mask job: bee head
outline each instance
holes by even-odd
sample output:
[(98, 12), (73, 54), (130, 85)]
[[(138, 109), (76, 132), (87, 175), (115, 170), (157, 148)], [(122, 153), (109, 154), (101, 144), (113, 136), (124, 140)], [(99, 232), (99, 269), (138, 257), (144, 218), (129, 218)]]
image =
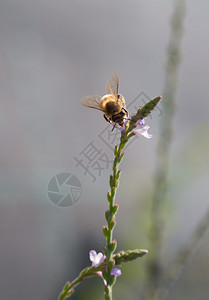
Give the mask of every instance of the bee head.
[(122, 96), (124, 95), (118, 94), (118, 98), (124, 105), (125, 103), (125, 98)]

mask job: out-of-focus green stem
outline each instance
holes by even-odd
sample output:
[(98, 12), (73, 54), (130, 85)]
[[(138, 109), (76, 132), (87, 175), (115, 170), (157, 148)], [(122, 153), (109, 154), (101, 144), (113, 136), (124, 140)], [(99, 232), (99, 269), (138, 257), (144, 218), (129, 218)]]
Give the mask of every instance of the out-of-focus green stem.
[(209, 225), (209, 209), (206, 214), (200, 222), (195, 230), (194, 234), (192, 236), (187, 243), (187, 244), (180, 249), (177, 254), (176, 257), (168, 269), (168, 270), (164, 275), (162, 281), (162, 286), (161, 288), (163, 289), (166, 296), (167, 297), (172, 287), (181, 276), (183, 271), (187, 264), (195, 253), (196, 252), (199, 245), (201, 239), (208, 229)]
[(163, 94), (162, 96), (164, 100), (162, 104), (163, 113), (160, 124), (160, 135), (157, 150), (157, 163), (155, 173), (155, 180), (154, 191), (152, 200), (151, 221), (150, 235), (151, 251), (151, 259), (148, 270), (148, 283), (146, 293), (146, 299), (157, 299), (157, 291), (161, 275), (161, 256), (164, 220), (164, 207), (168, 186), (168, 180), (167, 175), (169, 167), (170, 155), (170, 148), (172, 137), (172, 125), (175, 107), (175, 98), (177, 87), (180, 62), (180, 51), (183, 34), (183, 25), (185, 14), (185, 0), (175, 0), (174, 2), (175, 6), (171, 22), (171, 31), (166, 66), (165, 82)]

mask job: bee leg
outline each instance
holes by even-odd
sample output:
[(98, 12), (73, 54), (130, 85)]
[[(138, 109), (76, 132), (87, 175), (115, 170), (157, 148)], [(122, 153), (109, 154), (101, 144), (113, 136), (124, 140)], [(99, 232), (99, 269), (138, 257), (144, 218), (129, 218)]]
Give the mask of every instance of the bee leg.
[(115, 123), (111, 131), (113, 131), (115, 129), (116, 123)]
[(110, 121), (106, 116), (105, 114), (103, 115), (106, 121), (110, 123)]
[[(112, 121), (108, 118), (107, 118), (105, 114), (103, 115), (105, 119), (107, 122), (112, 123)], [(113, 131), (116, 125), (115, 123), (112, 129), (112, 131)]]

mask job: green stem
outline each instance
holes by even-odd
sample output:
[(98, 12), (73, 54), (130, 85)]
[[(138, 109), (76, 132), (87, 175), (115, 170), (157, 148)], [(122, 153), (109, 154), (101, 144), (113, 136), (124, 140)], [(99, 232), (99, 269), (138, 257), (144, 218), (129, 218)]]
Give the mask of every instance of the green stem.
[(71, 282), (67, 282), (63, 288), (63, 289), (59, 296), (58, 300), (63, 300), (67, 298), (73, 294), (74, 292), (74, 288), (84, 280), (82, 279), (89, 278), (95, 276), (96, 272), (103, 271), (105, 265), (103, 262), (100, 266), (96, 268), (92, 266), (93, 267), (88, 267), (82, 270), (78, 277), (77, 277)]
[(110, 176), (110, 189), (107, 196), (109, 204), (109, 209), (105, 214), (107, 222), (107, 226), (104, 226), (103, 230), (106, 238), (106, 245), (104, 251), (106, 256), (107, 266), (106, 271), (103, 272), (103, 276), (107, 283), (105, 287), (105, 300), (112, 300), (112, 289), (114, 284), (116, 280), (116, 277), (111, 275), (111, 271), (115, 264), (115, 261), (113, 257), (116, 246), (116, 241), (113, 240), (113, 230), (116, 224), (115, 217), (116, 213), (118, 209), (118, 203), (115, 204), (115, 197), (116, 193), (119, 183), (120, 173), (119, 166), (123, 158), (124, 153), (122, 151), (126, 145), (129, 139), (133, 137), (134, 135), (133, 129), (135, 129), (137, 125), (137, 121), (146, 117), (152, 112), (158, 103), (162, 98), (159, 96), (150, 101), (137, 111), (136, 115), (132, 117), (129, 123), (125, 126), (125, 130), (121, 132), (120, 144), (115, 146), (114, 155), (113, 168), (113, 175)]
[(116, 213), (118, 209), (118, 204), (115, 204), (115, 197), (118, 186), (119, 185), (120, 171), (118, 168), (121, 161), (122, 161), (123, 155), (122, 151), (127, 141), (123, 139), (126, 135), (126, 133), (121, 135), (121, 140), (119, 146), (115, 146), (115, 157), (113, 163), (113, 175), (110, 176), (110, 190), (108, 193), (109, 210), (106, 213), (107, 226), (106, 228), (106, 246), (104, 251), (106, 256), (107, 266), (107, 271), (103, 275), (107, 283), (105, 287), (105, 300), (112, 300), (112, 288), (115, 281), (115, 277), (111, 275), (111, 271), (115, 264), (115, 261), (113, 257), (116, 246), (116, 241), (113, 241), (113, 230), (116, 223), (115, 218)]

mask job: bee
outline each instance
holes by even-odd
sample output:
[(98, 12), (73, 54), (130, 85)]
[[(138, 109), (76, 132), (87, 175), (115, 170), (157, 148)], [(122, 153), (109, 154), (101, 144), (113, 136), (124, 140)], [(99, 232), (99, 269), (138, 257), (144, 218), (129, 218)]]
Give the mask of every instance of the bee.
[(117, 123), (121, 128), (124, 124), (124, 120), (129, 118), (129, 114), (126, 108), (125, 101), (124, 97), (120, 94), (118, 94), (119, 79), (116, 73), (113, 73), (108, 79), (105, 89), (106, 94), (102, 97), (95, 95), (91, 96), (87, 96), (83, 98), (80, 100), (81, 104), (87, 107), (97, 109), (103, 112), (104, 112), (104, 117), (106, 121), (111, 123), (114, 125), (112, 131), (115, 127)]

